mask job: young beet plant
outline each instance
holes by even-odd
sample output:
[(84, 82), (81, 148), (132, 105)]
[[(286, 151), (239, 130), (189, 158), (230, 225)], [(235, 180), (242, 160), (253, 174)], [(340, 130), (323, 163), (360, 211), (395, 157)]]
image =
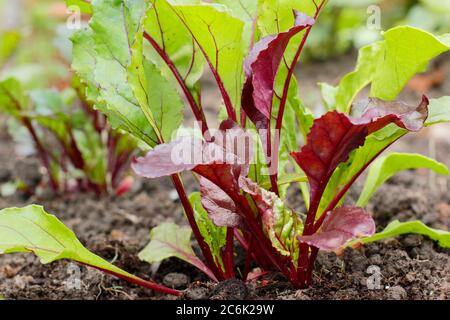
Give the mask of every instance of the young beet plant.
[[(116, 130), (111, 130), (104, 116), (93, 108), (92, 104), (85, 100), (84, 95), (85, 88), (74, 79), (74, 86), (60, 92), (55, 89), (37, 89), (27, 92), (19, 81), (14, 78), (10, 78), (0, 82), (0, 110), (11, 117), (10, 124), (10, 133), (20, 146), (26, 141), (31, 141), (35, 153), (46, 172), (46, 184), (55, 192), (86, 191), (92, 191), (98, 194), (113, 190), (120, 194), (126, 189), (127, 181), (122, 182), (123, 176), (136, 149), (136, 143), (134, 139)], [(33, 186), (24, 185), (25, 191), (32, 192)]]
[[(413, 75), (423, 70), (429, 60), (450, 49), (447, 37), (437, 37), (416, 28), (398, 27), (384, 33), (384, 39), (361, 49), (357, 69), (343, 78), (339, 86), (321, 85), (327, 112), (317, 119), (300, 100), (294, 71), (309, 35), (326, 2), (282, 0), (240, 2), (240, 7), (232, 0), (211, 1), (143, 0), (95, 0), (87, 10), (92, 16), (89, 26), (74, 35), (74, 69), (86, 87), (86, 96), (108, 119), (113, 126), (127, 132), (140, 141), (148, 153), (133, 163), (134, 172), (148, 178), (171, 176), (190, 227), (165, 223), (151, 230), (150, 242), (138, 256), (151, 264), (170, 257), (177, 257), (195, 266), (216, 282), (237, 277), (250, 281), (269, 272), (280, 272), (298, 289), (312, 284), (312, 271), (319, 250), (339, 252), (345, 248), (410, 232), (424, 234), (446, 247), (450, 246), (450, 233), (429, 228), (418, 221), (402, 223), (395, 220), (382, 232), (376, 234), (373, 218), (362, 208), (382, 183), (400, 170), (426, 167), (442, 174), (449, 174), (445, 165), (417, 154), (392, 154), (376, 159), (392, 144), (409, 132), (418, 132), (423, 126), (450, 120), (448, 97), (430, 101), (425, 96), (415, 107), (393, 101)], [(33, 251), (44, 263), (64, 258), (72, 259), (158, 291), (179, 295), (180, 292), (135, 277), (109, 264), (86, 250), (61, 223), (38, 207), (6, 209), (0, 216), (0, 245), (2, 252)], [(203, 111), (200, 78), (206, 68), (211, 72), (223, 101), (219, 130), (211, 130)], [(352, 185), (371, 164), (371, 168), (357, 206), (344, 205), (345, 196)], [(295, 212), (285, 202), (287, 187), (299, 183), (307, 212)], [(183, 107), (186, 102), (199, 126), (192, 134), (174, 134), (183, 122)], [(192, 172), (199, 182), (199, 191), (187, 196), (181, 177), (181, 172)], [(244, 265), (235, 265), (235, 249), (239, 245), (247, 252)], [(372, 98), (357, 103), (353, 101), (359, 92), (370, 85)], [(192, 232), (204, 258), (197, 257), (190, 243)], [(43, 236), (43, 230), (50, 231), (52, 240)], [(25, 238), (17, 230), (30, 230)], [(414, 55), (408, 46), (414, 42)]]

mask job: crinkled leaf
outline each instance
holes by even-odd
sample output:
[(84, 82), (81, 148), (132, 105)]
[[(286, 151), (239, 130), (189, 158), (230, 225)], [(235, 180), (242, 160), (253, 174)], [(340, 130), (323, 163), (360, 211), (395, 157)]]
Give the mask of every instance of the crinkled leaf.
[(239, 225), (240, 219), (236, 206), (232, 199), (219, 187), (208, 179), (202, 177), (200, 179), (201, 201), (202, 206), (208, 213), (209, 217), (217, 227), (235, 227)]
[(176, 91), (153, 66), (150, 62), (143, 60), (142, 43), (143, 21), (149, 4), (143, 0), (99, 0), (92, 3), (93, 14), (89, 27), (76, 33), (72, 38), (74, 46), (74, 58), (72, 67), (87, 87), (87, 98), (95, 103), (97, 108), (108, 116), (111, 123), (114, 127), (123, 129), (153, 147), (160, 142), (161, 138), (168, 140), (170, 134), (181, 122), (181, 112), (182, 104)]
[(448, 37), (437, 37), (425, 31), (409, 26), (401, 26), (390, 29), (383, 34), (384, 40), (370, 45), (361, 49), (359, 55), (358, 63), (355, 70), (344, 77), (339, 85), (336, 98), (336, 109), (343, 112), (348, 112), (353, 100), (360, 91), (371, 83), (371, 96), (386, 100), (394, 100), (407, 83), (416, 73), (425, 71), (428, 62), (443, 52), (450, 50), (450, 42)]
[(241, 177), (240, 184), (243, 190), (252, 197), (254, 201), (262, 220), (262, 226), (266, 234), (270, 239), (272, 244), (282, 255), (289, 256), (295, 261), (298, 253), (298, 243), (297, 236), (301, 235), (303, 229), (303, 225), (301, 221), (295, 213), (284, 205), (283, 201), (274, 193), (268, 191), (260, 187), (255, 183), (249, 179)]
[(68, 259), (90, 266), (111, 274), (125, 280), (149, 287), (158, 287), (158, 285), (141, 279), (124, 271), (92, 253), (82, 245), (73, 232), (69, 229), (54, 216), (49, 214), (44, 211), (42, 206), (31, 205), (23, 208), (11, 208), (0, 210), (0, 254), (4, 254), (20, 252), (31, 252), (37, 255), (40, 259), (41, 263), (47, 264), (57, 260)]
[(360, 117), (351, 118), (338, 112), (329, 112), (315, 121), (313, 126), (308, 136), (307, 143), (299, 152), (293, 152), (292, 156), (308, 177), (310, 186), (311, 202), (316, 207), (312, 209), (317, 210), (322, 196), (329, 181), (337, 167), (348, 160), (351, 152), (363, 145), (367, 136), (381, 129), (391, 123), (408, 130), (415, 131), (419, 130), (427, 116), (428, 101), (425, 97), (418, 107), (412, 108), (406, 105), (397, 103), (387, 103), (372, 99), (361, 104)]
[(435, 241), (437, 241), (440, 246), (444, 248), (450, 248), (450, 232), (445, 231), (441, 230), (433, 229), (427, 226), (420, 221), (416, 221), (402, 222), (395, 220), (388, 224), (388, 225), (384, 230), (369, 237), (359, 239), (352, 243), (352, 245), (359, 243), (365, 244), (374, 242), (382, 240), (388, 238), (406, 234), (418, 234), (426, 236)]
[(210, 218), (209, 214), (202, 205), (201, 201), (201, 195), (199, 192), (195, 192), (190, 195), (189, 199), (192, 206), (194, 210), (196, 222), (200, 231), (212, 253), (217, 263), (223, 268), (222, 253), (222, 249), (226, 244), (226, 236), (227, 228), (223, 227), (218, 227), (216, 223)]
[(380, 158), (372, 164), (365, 182), (364, 187), (357, 202), (357, 206), (364, 207), (369, 201), (372, 196), (383, 183), (391, 177), (402, 170), (422, 168), (427, 168), (439, 174), (448, 175), (449, 171), (446, 165), (419, 154), (396, 153), (392, 153), (388, 155)]
[(149, 263), (159, 262), (172, 257), (176, 257), (193, 265), (210, 276), (211, 278), (215, 279), (214, 275), (211, 272), (195, 254), (191, 246), (190, 241), (192, 232), (189, 227), (180, 227), (173, 223), (163, 223), (152, 229), (150, 233), (150, 242), (138, 255), (140, 259)]
[(312, 235), (298, 237), (299, 241), (329, 252), (338, 252), (344, 247), (346, 243), (353, 239), (363, 237), (370, 236), (375, 233), (375, 224), (371, 216), (361, 208), (344, 206), (327, 213), (327, 215), (321, 228), (318, 232)]

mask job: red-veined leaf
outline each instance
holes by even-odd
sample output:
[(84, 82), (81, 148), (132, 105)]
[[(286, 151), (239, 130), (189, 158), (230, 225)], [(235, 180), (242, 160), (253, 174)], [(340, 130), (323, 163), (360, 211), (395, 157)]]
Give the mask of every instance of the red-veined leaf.
[(235, 227), (239, 225), (240, 219), (236, 206), (233, 200), (218, 186), (216, 184), (205, 178), (200, 178), (201, 201), (202, 205), (208, 213), (208, 215), (215, 225), (221, 227)]
[(351, 152), (364, 144), (366, 136), (392, 123), (410, 131), (419, 131), (428, 115), (428, 99), (424, 97), (418, 107), (411, 108), (405, 104), (388, 102), (372, 99), (360, 105), (362, 109), (360, 117), (349, 117), (344, 114), (336, 112), (329, 112), (315, 121), (307, 139), (307, 144), (298, 152), (290, 153), (306, 174), (309, 180), (311, 197), (311, 209), (315, 214), (324, 190), (332, 174), (339, 164), (347, 161)]

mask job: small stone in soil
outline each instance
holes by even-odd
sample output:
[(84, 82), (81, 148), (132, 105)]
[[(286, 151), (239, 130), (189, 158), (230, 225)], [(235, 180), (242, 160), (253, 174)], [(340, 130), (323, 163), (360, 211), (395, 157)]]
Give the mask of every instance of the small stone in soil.
[(210, 291), (208, 288), (204, 287), (191, 287), (193, 288), (189, 288), (186, 290), (184, 292), (183, 298), (187, 300), (203, 300), (208, 299)]
[(378, 265), (379, 266), (383, 264), (383, 260), (381, 256), (379, 254), (375, 254), (370, 257), (370, 263), (374, 265)]
[(187, 287), (190, 281), (189, 277), (186, 275), (181, 273), (177, 273), (173, 272), (175, 273), (170, 273), (165, 276), (163, 280), (164, 285), (168, 286), (169, 287), (178, 289)]
[(231, 279), (222, 282), (218, 284), (213, 290), (212, 295), (211, 293), (210, 299), (217, 300), (241, 300), (245, 299), (248, 295), (248, 289), (245, 284), (245, 283), (240, 280), (236, 279)]
[(393, 286), (395, 287), (390, 287), (387, 292), (388, 298), (388, 299), (395, 300), (403, 300), (407, 298), (407, 294), (404, 288), (400, 286)]
[(401, 242), (406, 248), (412, 248), (420, 246), (420, 245), (422, 241), (421, 237), (417, 235), (408, 235), (402, 239)]

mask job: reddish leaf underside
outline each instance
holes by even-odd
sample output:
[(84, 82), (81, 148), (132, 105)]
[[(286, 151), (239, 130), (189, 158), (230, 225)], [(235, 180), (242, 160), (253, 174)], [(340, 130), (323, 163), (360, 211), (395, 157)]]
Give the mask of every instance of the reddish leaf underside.
[(371, 216), (361, 208), (344, 206), (327, 213), (327, 216), (319, 232), (312, 235), (298, 237), (299, 241), (315, 247), (325, 251), (333, 252), (337, 252), (350, 240), (360, 237), (370, 236), (375, 233), (375, 224)]
[(244, 67), (246, 76), (246, 81), (244, 85), (242, 96), (242, 106), (245, 112), (254, 124), (259, 128), (267, 128), (272, 112), (272, 102), (274, 94), (274, 85), (278, 69), (290, 40), (297, 34), (308, 27), (312, 26), (315, 22), (314, 19), (304, 14), (294, 11), (295, 17), (295, 25), (286, 32), (282, 32), (276, 35), (271, 35), (264, 38), (257, 42), (247, 57), (244, 63)]
[(371, 99), (357, 106), (362, 109), (360, 117), (349, 117), (344, 114), (336, 112), (329, 112), (315, 121), (313, 126), (307, 138), (307, 144), (298, 152), (290, 153), (308, 177), (310, 188), (311, 210), (315, 213), (327, 184), (337, 166), (342, 163), (347, 161), (351, 152), (364, 144), (366, 137), (391, 123), (410, 131), (417, 131), (421, 129), (428, 115), (428, 99), (424, 96), (419, 106), (413, 108), (404, 104)]
[(215, 225), (221, 227), (237, 227), (240, 223), (240, 216), (238, 215), (236, 206), (232, 199), (219, 187), (216, 184), (205, 178), (200, 178), (201, 201), (202, 205)]

